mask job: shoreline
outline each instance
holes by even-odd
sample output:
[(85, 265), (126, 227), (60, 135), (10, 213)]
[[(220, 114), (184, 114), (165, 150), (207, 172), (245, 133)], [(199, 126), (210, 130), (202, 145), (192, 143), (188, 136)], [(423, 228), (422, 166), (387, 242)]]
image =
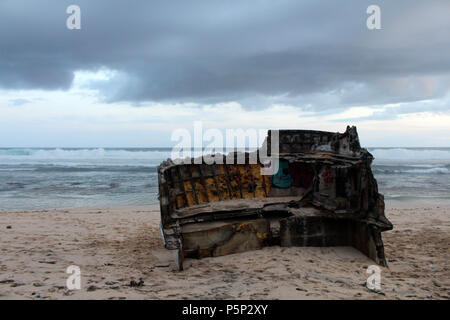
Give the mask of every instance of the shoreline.
[[(305, 248), (301, 247), (284, 248), (275, 246), (260, 250), (200, 260), (186, 259), (184, 272), (177, 272), (172, 264), (171, 252), (164, 249), (159, 229), (159, 205), (37, 210), (0, 211), (1, 249), (0, 270), (0, 299), (450, 299), (450, 269), (448, 256), (450, 223), (450, 204), (405, 203), (398, 205), (386, 200), (386, 215), (394, 223), (394, 230), (382, 233), (389, 268), (382, 268), (381, 294), (372, 292), (364, 287), (367, 277), (366, 270), (373, 262), (355, 249), (348, 247)], [(66, 270), (69, 265), (78, 265), (81, 270), (81, 290), (66, 290), (67, 277)], [(129, 286), (132, 281), (139, 282), (140, 278), (143, 282), (142, 286)]]
[[(0, 208), (0, 214), (5, 213), (23, 213), (30, 212), (28, 213), (42, 212), (63, 211), (67, 211), (70, 213), (85, 211), (106, 210), (133, 210), (138, 209), (154, 211), (160, 209), (160, 204), (149, 204), (147, 205), (130, 205), (108, 206), (93, 206), (71, 207), (60, 207), (28, 209), (8, 209)], [(408, 200), (400, 199), (401, 200), (393, 199), (385, 199), (386, 208), (391, 207), (408, 208), (412, 206), (423, 208), (433, 206), (437, 206), (450, 207), (450, 199), (438, 198), (424, 198), (412, 200), (408, 198)]]

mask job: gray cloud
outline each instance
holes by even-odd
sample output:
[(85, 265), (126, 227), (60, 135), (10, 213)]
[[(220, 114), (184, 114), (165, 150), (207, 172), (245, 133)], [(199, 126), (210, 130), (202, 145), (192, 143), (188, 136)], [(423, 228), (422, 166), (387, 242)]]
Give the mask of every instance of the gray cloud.
[(450, 88), (450, 46), (448, 37), (450, 4), (447, 0), (437, 1), (376, 1), (382, 9), (382, 30), (370, 31), (366, 28), (366, 8), (375, 1), (299, 1), (295, 0), (275, 1), (271, 0), (223, 1), (138, 1), (76, 0), (82, 11), (82, 30), (73, 31), (65, 28), (66, 7), (74, 2), (62, 0), (32, 2), (21, 0), (5, 0), (0, 3), (0, 86), (9, 89), (25, 89), (66, 90), (71, 87), (75, 71), (107, 68), (119, 72), (112, 80), (89, 83), (109, 102), (125, 101), (137, 104), (150, 101), (211, 103), (227, 101), (238, 101), (248, 108), (261, 108), (273, 103), (292, 104), (307, 110), (317, 111), (356, 105), (373, 105), (434, 99), (444, 96)]
[(21, 106), (32, 102), (31, 100), (18, 98), (19, 99), (13, 99), (9, 100), (10, 105), (15, 106)]
[[(404, 103), (397, 105), (389, 105), (384, 107), (380, 110), (374, 111), (372, 115), (366, 116), (353, 118), (330, 120), (333, 122), (351, 121), (378, 120), (394, 120), (399, 118), (399, 116), (410, 114), (420, 113), (425, 112), (429, 112), (437, 114), (450, 114), (450, 93), (440, 99), (419, 101)], [(327, 115), (331, 113), (329, 109), (326, 111), (322, 112)], [(383, 106), (378, 106), (379, 109)]]

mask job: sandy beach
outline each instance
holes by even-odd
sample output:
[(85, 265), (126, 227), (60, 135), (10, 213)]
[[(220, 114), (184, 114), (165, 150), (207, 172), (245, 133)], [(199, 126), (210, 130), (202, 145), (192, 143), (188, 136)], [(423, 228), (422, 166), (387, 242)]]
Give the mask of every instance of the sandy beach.
[[(407, 204), (395, 205), (387, 203), (386, 215), (394, 223), (394, 230), (383, 233), (389, 268), (381, 268), (381, 293), (370, 292), (365, 286), (367, 277), (366, 268), (374, 262), (351, 247), (324, 248), (295, 248), (267, 247), (261, 250), (202, 260), (189, 259), (185, 260), (185, 271), (177, 272), (172, 264), (171, 253), (164, 249), (159, 229), (159, 208), (155, 206), (26, 211), (0, 211), (0, 299), (450, 299), (449, 237), (450, 225), (450, 205)], [(66, 268), (71, 265), (80, 266), (82, 283), (80, 290), (66, 290)], [(130, 285), (141, 282), (138, 286)]]

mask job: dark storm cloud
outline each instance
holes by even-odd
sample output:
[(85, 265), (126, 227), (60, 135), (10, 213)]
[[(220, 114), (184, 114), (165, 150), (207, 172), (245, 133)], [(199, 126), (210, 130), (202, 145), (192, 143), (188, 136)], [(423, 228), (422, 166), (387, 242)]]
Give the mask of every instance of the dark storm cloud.
[[(3, 0), (0, 5), (0, 86), (11, 89), (67, 89), (71, 87), (76, 70), (97, 70), (105, 68), (117, 71), (117, 76), (108, 81), (90, 82), (90, 88), (96, 88), (109, 101), (126, 101), (133, 102), (158, 101), (210, 103), (228, 101), (238, 101), (248, 108), (260, 108), (272, 103), (286, 103), (313, 110), (327, 109), (342, 106), (408, 102), (442, 97), (448, 91), (450, 84), (449, 1), (316, 1), (275, 1), (271, 0), (231, 1), (113, 1), (109, 0), (45, 1)], [(371, 4), (380, 4), (382, 16), (382, 30), (369, 31), (366, 27), (366, 8)], [(65, 26), (67, 15), (65, 11), (70, 4), (80, 5), (82, 12), (82, 30), (67, 30)]]

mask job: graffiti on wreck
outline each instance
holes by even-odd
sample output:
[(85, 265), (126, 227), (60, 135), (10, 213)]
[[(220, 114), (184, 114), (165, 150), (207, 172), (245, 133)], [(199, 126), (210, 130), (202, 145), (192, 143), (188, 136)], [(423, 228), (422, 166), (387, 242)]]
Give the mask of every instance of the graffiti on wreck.
[[(260, 173), (265, 164), (259, 156), (256, 163), (250, 163), (250, 153), (231, 152), (227, 156), (220, 154), (210, 155), (223, 159), (211, 163), (199, 162), (177, 162), (169, 159), (158, 166), (159, 196), (161, 211), (161, 229), (165, 247), (173, 251), (178, 268), (183, 269), (183, 258), (216, 256), (256, 249), (271, 245), (290, 246), (353, 246), (379, 264), (387, 266), (381, 232), (392, 229), (392, 225), (384, 215), (384, 196), (378, 193), (378, 185), (371, 172), (372, 155), (360, 145), (356, 127), (348, 127), (344, 133), (304, 130), (270, 130), (262, 145), (272, 152), (267, 155), (279, 159), (279, 166), (270, 176)], [(271, 133), (277, 131), (279, 148), (271, 150)], [(243, 154), (245, 162), (228, 164), (223, 158), (230, 157), (235, 160)]]

